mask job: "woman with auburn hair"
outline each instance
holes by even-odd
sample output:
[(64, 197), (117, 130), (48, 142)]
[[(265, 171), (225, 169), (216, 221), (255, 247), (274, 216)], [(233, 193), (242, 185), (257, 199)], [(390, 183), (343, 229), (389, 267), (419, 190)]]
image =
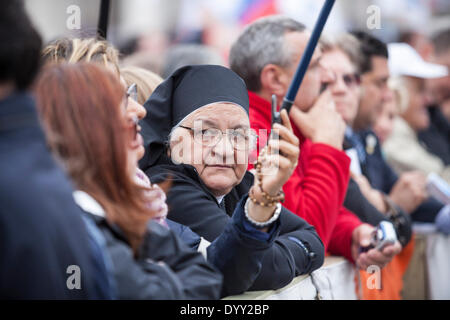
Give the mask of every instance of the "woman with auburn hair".
[[(267, 239), (255, 238), (253, 229), (248, 227), (243, 218), (244, 213), (240, 212), (223, 225), (223, 231), (214, 241), (210, 242), (194, 232), (187, 226), (166, 218), (167, 214), (167, 207), (165, 203), (166, 195), (159, 189), (157, 184), (152, 185), (152, 181), (137, 167), (137, 160), (142, 159), (145, 151), (141, 142), (129, 149), (130, 166), (130, 170), (135, 172), (134, 178), (137, 183), (145, 187), (152, 188), (154, 192), (160, 192), (161, 198), (160, 204), (152, 204), (161, 208), (153, 218), (161, 224), (170, 228), (189, 248), (201, 252), (209, 262), (221, 272), (223, 276), (222, 296), (238, 294), (248, 290), (256, 277), (260, 274), (262, 262), (266, 253), (269, 253), (276, 244), (274, 235), (278, 232), (279, 226), (272, 228), (272, 236)], [(130, 80), (129, 72), (122, 73), (122, 68), (118, 74), (115, 69), (109, 67), (117, 64), (116, 56), (105, 54), (113, 49), (109, 43), (103, 41), (79, 40), (68, 40), (70, 45), (61, 45), (53, 49), (49, 47), (44, 51), (54, 57), (59, 57), (53, 62), (60, 62), (66, 60), (70, 63), (77, 63), (81, 60), (89, 60), (109, 70), (120, 79), (123, 89), (127, 91), (127, 105), (126, 112), (128, 116), (142, 120), (146, 115), (146, 109), (138, 102), (139, 98), (138, 93), (144, 94), (147, 98), (151, 95), (154, 85), (160, 81), (157, 76), (152, 79), (140, 69), (139, 76), (136, 72), (132, 73), (140, 80)], [(79, 51), (90, 54), (73, 54)], [(61, 51), (61, 46), (69, 49)], [(264, 287), (265, 290), (272, 287)], [(76, 46), (76, 50), (71, 48)]]
[(105, 237), (119, 299), (205, 299), (218, 298), (221, 286), (221, 275), (208, 265), (200, 254), (189, 249), (168, 229), (150, 220), (162, 210), (166, 210), (161, 190), (143, 187), (135, 181), (136, 159), (136, 149), (143, 145), (136, 119), (132, 119), (126, 111), (127, 98), (123, 87), (115, 75), (103, 68), (87, 62), (77, 64), (55, 64), (44, 69), (35, 86), (39, 112), (47, 135), (47, 140), (53, 152), (63, 164), (78, 190), (74, 194), (75, 201), (95, 223)]

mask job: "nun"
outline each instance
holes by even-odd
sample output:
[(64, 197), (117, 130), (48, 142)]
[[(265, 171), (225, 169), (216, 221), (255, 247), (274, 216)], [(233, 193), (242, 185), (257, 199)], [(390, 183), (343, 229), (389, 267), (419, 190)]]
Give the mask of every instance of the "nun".
[[(212, 250), (206, 249), (208, 261), (212, 262), (224, 275), (225, 280), (230, 273), (234, 275), (234, 282), (240, 283), (242, 291), (278, 289), (290, 283), (294, 277), (312, 272), (323, 264), (324, 256), (324, 246), (314, 228), (302, 219), (282, 207), (284, 196), (282, 188), (296, 166), (299, 154), (299, 142), (293, 133), (286, 111), (282, 112), (282, 125), (276, 124), (274, 128), (280, 139), (271, 138), (267, 146), (259, 156), (254, 174), (247, 170), (249, 157), (256, 145), (256, 135), (251, 132), (249, 120), (249, 103), (247, 91), (244, 81), (230, 69), (215, 65), (183, 66), (158, 86), (145, 104), (147, 115), (140, 124), (142, 128), (141, 133), (144, 139), (145, 154), (138, 165), (154, 183), (170, 182), (170, 189), (167, 194), (168, 214), (169, 219), (189, 227), (208, 242), (223, 238), (223, 232), (234, 232), (233, 242), (226, 241), (227, 247), (219, 249), (217, 243)], [(224, 288), (231, 284), (224, 280)]]

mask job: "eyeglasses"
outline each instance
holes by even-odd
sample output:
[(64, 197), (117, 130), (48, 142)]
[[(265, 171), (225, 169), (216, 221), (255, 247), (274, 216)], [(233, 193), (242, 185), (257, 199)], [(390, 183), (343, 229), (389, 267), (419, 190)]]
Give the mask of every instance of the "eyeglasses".
[(256, 144), (256, 140), (258, 136), (253, 132), (249, 130), (241, 129), (229, 129), (225, 133), (220, 130), (216, 128), (212, 128), (201, 130), (197, 130), (193, 128), (182, 126), (178, 126), (180, 127), (189, 130), (193, 133), (194, 141), (207, 147), (212, 147), (218, 144), (222, 139), (223, 135), (227, 135), (231, 144), (235, 149), (240, 150), (247, 150), (252, 148)]
[[(130, 98), (137, 102), (138, 100), (138, 96), (137, 85), (134, 83), (127, 88), (126, 95), (126, 99)], [(128, 103), (127, 102), (126, 105), (126, 109), (128, 105)]]
[[(361, 81), (360, 75), (356, 73), (352, 74), (346, 74), (340, 75), (341, 78), (348, 88), (352, 88), (360, 85)], [(335, 76), (338, 77), (338, 75)]]

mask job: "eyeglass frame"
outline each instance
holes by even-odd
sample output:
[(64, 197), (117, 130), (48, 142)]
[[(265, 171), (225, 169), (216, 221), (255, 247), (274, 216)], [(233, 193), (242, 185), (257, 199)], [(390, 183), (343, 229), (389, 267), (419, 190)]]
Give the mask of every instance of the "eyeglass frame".
[[(339, 74), (339, 75), (335, 73), (335, 78), (339, 78), (343, 81), (347, 88), (353, 88), (361, 85), (361, 76), (360, 74), (355, 72), (356, 73), (351, 73)], [(346, 82), (346, 77), (347, 79), (351, 78), (350, 83), (348, 83), (348, 79)]]
[(132, 97), (131, 98), (135, 101), (138, 102), (138, 94), (137, 85), (136, 83), (132, 83), (127, 89), (125, 94), (126, 98), (125, 110), (128, 106), (128, 98)]
[[(219, 139), (214, 144), (210, 145), (206, 145), (202, 142), (198, 142), (195, 138), (195, 128), (188, 127), (180, 125), (178, 127), (189, 130), (192, 132), (195, 141), (206, 147), (213, 147), (217, 145), (218, 143), (222, 141), (224, 135), (229, 136), (228, 132), (224, 132), (217, 128), (210, 128), (202, 130), (201, 129), (202, 135), (204, 131), (213, 129), (216, 130), (221, 133)], [(229, 138), (230, 143), (232, 144), (234, 149), (241, 150), (249, 150), (252, 148), (246, 148), (240, 149), (242, 148), (237, 148), (235, 144), (232, 139)], [(250, 132), (250, 136), (253, 136), (255, 139), (255, 143), (258, 136), (258, 135), (249, 130)], [(228, 129), (226, 130), (231, 130), (236, 131), (235, 129)]]

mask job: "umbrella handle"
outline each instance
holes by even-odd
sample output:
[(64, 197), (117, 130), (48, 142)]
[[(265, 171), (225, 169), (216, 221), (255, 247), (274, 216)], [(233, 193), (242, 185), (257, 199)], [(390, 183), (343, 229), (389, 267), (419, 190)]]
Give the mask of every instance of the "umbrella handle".
[[(321, 10), (317, 21), (312, 32), (312, 34), (308, 42), (305, 50), (300, 61), (295, 74), (286, 95), (283, 100), (280, 110), (284, 108), (289, 113), (299, 89), (300, 86), (306, 72), (319, 39), (335, 1), (336, 0), (326, 0)], [(280, 118), (274, 119), (273, 123), (277, 122), (280, 123), (281, 119)]]
[(100, 38), (107, 39), (108, 23), (109, 14), (110, 8), (110, 0), (101, 0), (98, 23), (97, 36)]

